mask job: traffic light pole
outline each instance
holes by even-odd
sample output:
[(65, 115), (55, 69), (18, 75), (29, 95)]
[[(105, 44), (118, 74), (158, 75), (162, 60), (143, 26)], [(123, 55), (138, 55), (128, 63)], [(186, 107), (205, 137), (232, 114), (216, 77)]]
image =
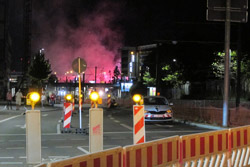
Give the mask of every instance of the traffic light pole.
[(230, 70), (229, 66), (230, 68), (230, 20), (231, 16), (230, 12), (231, 0), (227, 0), (226, 3), (226, 12), (225, 29), (225, 62), (224, 81), (224, 93), (223, 110), (223, 126), (226, 127), (228, 126), (228, 111), (229, 111), (228, 107), (229, 95), (229, 90), (230, 80), (229, 78)]

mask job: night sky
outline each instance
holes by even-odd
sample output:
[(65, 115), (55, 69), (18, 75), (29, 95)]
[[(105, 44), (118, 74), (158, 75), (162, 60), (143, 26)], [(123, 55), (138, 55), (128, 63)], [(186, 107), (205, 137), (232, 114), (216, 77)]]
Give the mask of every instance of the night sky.
[[(195, 62), (210, 60), (209, 55), (215, 50), (224, 50), (224, 22), (214, 22), (206, 20), (206, 0), (194, 0), (190, 1), (184, 0), (166, 1), (154, 0), (156, 1), (142, 0), (113, 0), (108, 1), (86, 0), (76, 0), (72, 1), (66, 0), (49, 0), (37, 1), (33, 0), (33, 19), (32, 52), (35, 53), (41, 48), (45, 48), (45, 55), (51, 62), (53, 71), (63, 74), (66, 69), (70, 69), (70, 62), (75, 58), (79, 56), (87, 60), (89, 69), (89, 76), (93, 71), (93, 67), (97, 65), (102, 72), (112, 70), (115, 65), (119, 66), (120, 62), (118, 48), (125, 46), (134, 46), (154, 43), (159, 40), (166, 41), (178, 41), (177, 46), (168, 45), (168, 49), (182, 51), (182, 57), (178, 52), (179, 58), (190, 60), (196, 59)], [(22, 11), (20, 7), (21, 4), (19, 0), (11, 0), (10, 28), (13, 41), (13, 56), (17, 61), (22, 55), (22, 42), (20, 42), (22, 37)], [(243, 52), (249, 53), (248, 49), (249, 23), (241, 25)], [(231, 30), (231, 38), (232, 48), (236, 48), (238, 36), (239, 23), (232, 23)], [(176, 54), (172, 50), (172, 54)]]

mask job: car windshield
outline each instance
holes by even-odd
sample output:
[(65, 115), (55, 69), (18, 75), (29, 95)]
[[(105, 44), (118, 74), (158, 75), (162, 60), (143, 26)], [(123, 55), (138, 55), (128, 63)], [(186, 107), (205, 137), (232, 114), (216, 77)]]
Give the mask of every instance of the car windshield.
[(155, 98), (151, 97), (153, 98), (144, 98), (144, 105), (168, 105), (168, 103), (166, 99), (164, 98)]

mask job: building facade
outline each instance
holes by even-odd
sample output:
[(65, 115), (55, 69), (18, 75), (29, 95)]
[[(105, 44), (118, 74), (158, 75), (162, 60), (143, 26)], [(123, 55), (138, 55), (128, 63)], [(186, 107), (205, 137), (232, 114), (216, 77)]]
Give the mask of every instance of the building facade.
[(7, 0), (0, 0), (0, 99), (4, 99), (7, 91), (10, 88), (9, 81), (11, 69), (11, 44), (12, 44), (9, 32), (9, 26), (8, 28), (9, 22), (9, 13), (8, 15), (9, 9), (9, 1)]

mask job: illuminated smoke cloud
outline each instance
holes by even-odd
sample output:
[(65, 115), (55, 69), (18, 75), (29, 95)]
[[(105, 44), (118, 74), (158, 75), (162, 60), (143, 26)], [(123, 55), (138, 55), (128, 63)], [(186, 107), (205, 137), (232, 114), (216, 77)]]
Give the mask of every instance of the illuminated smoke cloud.
[[(58, 79), (65, 80), (65, 72), (71, 70), (71, 63), (75, 58), (80, 57), (86, 60), (87, 64), (87, 68), (85, 77), (85, 81), (89, 81), (94, 80), (95, 66), (97, 66), (97, 82), (103, 82), (101, 81), (109, 82), (111, 76), (113, 76), (113, 72), (116, 66), (120, 67), (120, 56), (119, 49), (122, 45), (122, 35), (121, 30), (114, 25), (114, 21), (116, 21), (119, 10), (119, 5), (117, 4), (107, 2), (99, 4), (97, 8), (92, 12), (87, 14), (83, 12), (80, 16), (75, 18), (77, 21), (72, 21), (69, 13), (65, 13), (65, 7), (66, 9), (69, 2), (59, 1), (45, 1), (49, 3), (34, 1), (34, 17), (33, 15), (35, 25), (34, 26), (35, 31), (34, 34), (34, 44), (35, 42), (34, 50), (37, 51), (41, 48), (45, 48), (45, 55), (49, 60), (51, 64), (53, 72), (57, 72)], [(73, 79), (73, 77), (68, 77), (68, 79)]]

